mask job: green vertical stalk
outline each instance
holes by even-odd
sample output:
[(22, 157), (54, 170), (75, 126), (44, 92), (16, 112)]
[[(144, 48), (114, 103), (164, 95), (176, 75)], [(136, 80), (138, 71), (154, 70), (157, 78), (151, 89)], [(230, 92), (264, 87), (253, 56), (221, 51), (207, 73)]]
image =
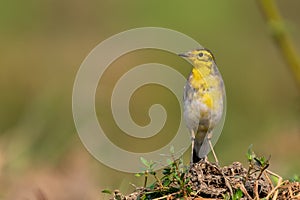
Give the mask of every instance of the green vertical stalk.
[(274, 40), (282, 54), (282, 55), (293, 74), (295, 78), (297, 84), (300, 89), (300, 61), (297, 53), (293, 45), (292, 41), (284, 24), (284, 22), (282, 18), (276, 5), (275, 0), (257, 0), (257, 1), (266, 20), (272, 29), (272, 36)]

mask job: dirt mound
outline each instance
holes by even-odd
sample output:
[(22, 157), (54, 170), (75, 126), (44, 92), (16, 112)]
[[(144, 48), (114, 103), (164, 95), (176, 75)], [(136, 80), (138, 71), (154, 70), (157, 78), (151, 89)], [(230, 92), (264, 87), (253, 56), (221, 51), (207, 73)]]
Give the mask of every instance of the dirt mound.
[[(219, 167), (218, 165), (205, 161), (201, 161), (198, 163), (194, 164), (185, 172), (177, 173), (180, 171), (174, 172), (175, 176), (170, 178), (172, 172), (168, 175), (168, 179), (163, 178), (152, 185), (152, 187), (148, 187), (136, 188), (136, 191), (129, 195), (123, 195), (118, 191), (114, 191), (114, 200), (121, 200), (154, 199), (158, 200), (165, 199), (169, 200), (176, 199), (192, 199), (196, 200), (215, 199), (240, 199), (244, 200), (268, 198), (271, 199), (300, 199), (300, 182), (292, 182), (287, 180), (283, 181), (281, 177), (273, 173), (265, 168), (261, 170), (255, 168), (245, 169), (240, 162), (235, 162), (229, 166)], [(166, 184), (166, 180), (170, 181)]]

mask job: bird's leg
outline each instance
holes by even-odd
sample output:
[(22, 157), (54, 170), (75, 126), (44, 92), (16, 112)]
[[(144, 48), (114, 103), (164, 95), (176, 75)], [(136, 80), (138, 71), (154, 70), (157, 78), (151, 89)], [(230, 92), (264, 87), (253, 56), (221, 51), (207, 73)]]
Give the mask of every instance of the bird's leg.
[(213, 148), (213, 146), (209, 137), (208, 141), (212, 152), (215, 160), (216, 164), (219, 165), (219, 161), (218, 161), (217, 157)]
[(193, 163), (193, 159), (194, 149), (195, 135), (193, 129), (191, 132), (191, 143), (192, 141), (191, 147), (192, 151), (191, 155), (190, 164), (191, 166)]
[(209, 145), (214, 157), (216, 164), (219, 165), (219, 161), (218, 160), (215, 152), (213, 148), (212, 141), (211, 143), (212, 134), (210, 131), (207, 136), (208, 141)]

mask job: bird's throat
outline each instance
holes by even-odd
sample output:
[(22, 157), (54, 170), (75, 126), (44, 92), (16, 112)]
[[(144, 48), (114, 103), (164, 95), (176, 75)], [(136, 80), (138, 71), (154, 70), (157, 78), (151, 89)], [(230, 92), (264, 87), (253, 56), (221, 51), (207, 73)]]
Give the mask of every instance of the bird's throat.
[(206, 87), (207, 85), (207, 81), (205, 79), (206, 76), (207, 78), (210, 73), (210, 70), (209, 69), (205, 67), (201, 69), (201, 70), (194, 67), (192, 70), (192, 76), (190, 77), (191, 79), (191, 83), (194, 88), (199, 89), (201, 87)]

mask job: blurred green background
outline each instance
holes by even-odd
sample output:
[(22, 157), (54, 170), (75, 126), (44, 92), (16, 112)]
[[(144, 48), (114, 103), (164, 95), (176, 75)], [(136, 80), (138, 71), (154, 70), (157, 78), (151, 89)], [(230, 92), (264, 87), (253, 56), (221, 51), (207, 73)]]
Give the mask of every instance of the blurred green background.
[[(103, 199), (108, 197), (99, 192), (104, 188), (120, 188), (124, 192), (133, 190), (129, 182), (139, 185), (142, 181), (131, 174), (121, 173), (106, 167), (92, 157), (80, 142), (72, 119), (72, 89), (77, 70), (89, 52), (103, 40), (117, 33), (133, 28), (151, 26), (169, 28), (186, 34), (214, 52), (227, 89), (227, 116), (223, 133), (215, 148), (222, 165), (229, 164), (234, 161), (246, 162), (245, 154), (249, 145), (253, 144), (256, 152), (260, 155), (271, 155), (271, 164), (270, 169), (285, 177), (290, 177), (299, 172), (300, 166), (299, 156), (300, 150), (300, 94), (292, 74), (270, 36), (270, 29), (265, 22), (255, 1), (241, 1), (235, 0), (225, 1), (179, 1), (175, 0), (157, 1), (119, 1), (86, 1), (72, 0), (53, 1), (49, 0), (39, 1), (35, 0), (21, 1), (1, 1), (0, 15), (0, 199), (37, 199), (43, 195), (50, 199)], [(183, 60), (165, 52), (150, 50), (131, 52), (117, 60), (103, 78), (104, 91), (97, 90), (97, 109), (99, 117), (111, 133), (111, 139), (122, 147), (132, 149), (133, 145), (140, 147), (145, 146), (142, 141), (119, 140), (116, 136), (121, 134), (107, 112), (100, 113), (110, 99), (104, 98), (120, 75), (136, 65), (149, 62), (159, 62), (173, 66), (187, 77), (190, 69), (188, 64)], [(144, 86), (132, 96), (137, 99), (135, 105), (129, 105), (135, 122), (143, 125), (149, 122), (147, 115), (149, 105), (160, 102), (168, 111), (170, 119), (160, 137), (161, 142), (172, 138), (171, 133), (178, 124), (178, 119), (174, 118), (178, 112), (178, 105), (169, 91), (159, 86), (150, 87)], [(300, 50), (300, 34), (299, 1), (278, 0), (277, 3), (284, 18), (296, 49)], [(148, 141), (148, 148), (153, 148)]]

